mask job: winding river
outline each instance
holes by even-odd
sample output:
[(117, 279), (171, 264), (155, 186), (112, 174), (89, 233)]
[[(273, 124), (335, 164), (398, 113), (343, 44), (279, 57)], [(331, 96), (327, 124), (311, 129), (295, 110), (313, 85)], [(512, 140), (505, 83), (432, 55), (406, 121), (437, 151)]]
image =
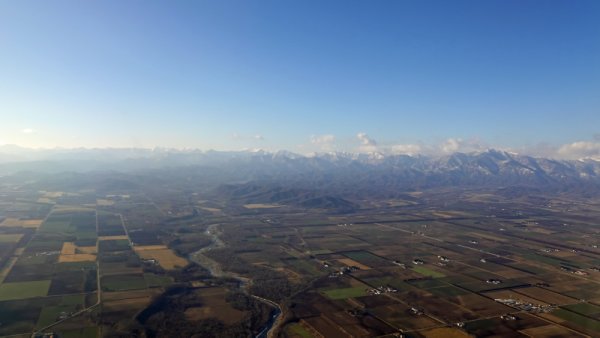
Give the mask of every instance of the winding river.
[(274, 308), (274, 310), (269, 320), (255, 337), (256, 338), (268, 338), (272, 337), (275, 329), (280, 324), (282, 311), (280, 306), (275, 302), (250, 294), (248, 290), (248, 286), (251, 282), (248, 278), (232, 272), (223, 271), (220, 264), (207, 256), (203, 254), (214, 249), (225, 247), (226, 245), (219, 237), (220, 233), (218, 228), (219, 224), (212, 224), (207, 227), (206, 233), (211, 239), (211, 244), (189, 255), (189, 258), (194, 262), (200, 265), (209, 271), (211, 276), (219, 278), (232, 278), (238, 280), (240, 283), (240, 289), (249, 296), (262, 302)]

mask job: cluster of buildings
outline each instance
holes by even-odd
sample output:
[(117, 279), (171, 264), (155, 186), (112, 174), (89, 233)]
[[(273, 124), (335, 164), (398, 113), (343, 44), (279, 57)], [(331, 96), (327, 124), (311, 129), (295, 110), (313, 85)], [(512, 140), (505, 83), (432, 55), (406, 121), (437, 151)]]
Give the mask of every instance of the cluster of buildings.
[(451, 261), (450, 260), (450, 259), (444, 256), (439, 255), (437, 256), (440, 260), (441, 261), (446, 263)]
[(548, 305), (535, 304), (526, 302), (516, 299), (509, 298), (507, 299), (493, 299), (496, 301), (505, 305), (525, 311), (529, 312), (540, 313), (544, 313), (551, 312), (556, 306)]
[(500, 316), (500, 318), (503, 320), (509, 321), (513, 321), (518, 319), (517, 317), (511, 314), (505, 314)]
[(393, 264), (397, 265), (404, 269), (406, 269), (406, 265), (405, 264), (395, 260), (394, 262), (393, 260)]
[(344, 267), (339, 271), (335, 271), (329, 274), (329, 278), (336, 278), (341, 276), (345, 274), (347, 274), (360, 270), (360, 268), (356, 266), (346, 266), (348, 267)]
[(379, 295), (385, 293), (394, 293), (398, 292), (398, 290), (390, 286), (379, 286), (379, 287), (371, 289), (370, 288), (367, 292), (372, 295)]
[(502, 281), (498, 279), (488, 279), (487, 278), (486, 283), (491, 284), (497, 285), (502, 283)]
[(411, 307), (410, 310), (411, 314), (419, 316), (424, 314), (425, 313), (421, 310), (417, 308), (413, 307)]
[(44, 251), (42, 252), (36, 252), (35, 254), (36, 258), (38, 256), (48, 256), (57, 255), (61, 253), (61, 251)]
[(160, 263), (155, 259), (152, 258), (148, 259), (142, 259), (142, 262), (146, 264), (153, 265), (157, 265)]
[(585, 276), (589, 275), (589, 273), (585, 271), (578, 269), (573, 269), (569, 267), (565, 266), (562, 266), (560, 267), (562, 271), (569, 272), (573, 274), (581, 276)]

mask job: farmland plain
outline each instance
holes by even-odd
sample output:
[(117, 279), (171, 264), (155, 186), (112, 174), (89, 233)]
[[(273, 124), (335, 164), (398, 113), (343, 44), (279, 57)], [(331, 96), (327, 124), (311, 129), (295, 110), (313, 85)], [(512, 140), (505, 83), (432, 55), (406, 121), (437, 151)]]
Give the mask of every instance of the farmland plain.
[(11, 180), (3, 182), (0, 202), (0, 336), (56, 333), (60, 337), (116, 337), (253, 336), (266, 329), (272, 337), (362, 337), (403, 335), (407, 337), (586, 337), (596, 337), (600, 328), (600, 255), (597, 220), (600, 213), (600, 200), (563, 194), (544, 194), (505, 198), (488, 191), (450, 191), (426, 190), (388, 200), (358, 201), (352, 213), (329, 208), (304, 208), (277, 203), (250, 203), (174, 184), (165, 191), (152, 185), (61, 187), (57, 191)]

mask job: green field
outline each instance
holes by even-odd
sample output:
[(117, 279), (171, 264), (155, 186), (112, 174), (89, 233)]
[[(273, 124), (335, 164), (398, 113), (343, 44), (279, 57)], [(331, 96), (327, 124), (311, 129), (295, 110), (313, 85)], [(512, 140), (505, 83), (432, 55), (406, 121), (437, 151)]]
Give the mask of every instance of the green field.
[(299, 336), (303, 338), (313, 338), (313, 335), (305, 329), (302, 325), (296, 323), (292, 323), (294, 324), (290, 324), (287, 328), (287, 331), (291, 333), (292, 334)]
[(107, 291), (119, 291), (141, 289), (146, 289), (146, 281), (141, 274), (130, 274), (128, 275), (116, 275), (104, 276), (101, 280), (102, 290)]
[(600, 321), (595, 320), (581, 315), (580, 314), (563, 309), (560, 308), (553, 311), (552, 314), (567, 321), (575, 324), (583, 328), (584, 328), (590, 332), (600, 332)]
[(104, 252), (123, 251), (130, 250), (130, 244), (128, 240), (124, 239), (120, 239), (118, 240), (101, 240), (99, 243), (99, 248), (100, 252)]
[(86, 261), (84, 262), (68, 262), (58, 263), (55, 265), (58, 272), (63, 271), (86, 270), (92, 270), (96, 269), (96, 263), (94, 262)]
[(68, 232), (70, 228), (70, 222), (68, 221), (51, 221), (50, 219), (45, 222), (42, 225), (39, 230), (41, 232)]
[(411, 285), (397, 277), (376, 277), (374, 278), (369, 278), (362, 280), (375, 288), (382, 286), (390, 286), (396, 289), (403, 291), (411, 289)]
[(573, 290), (567, 290), (562, 293), (573, 298), (580, 299), (591, 299), (597, 297), (599, 289), (596, 283), (590, 282), (578, 285), (580, 288)]
[(96, 338), (99, 336), (98, 327), (86, 327), (84, 328), (59, 331), (58, 330), (59, 337), (64, 338)]
[(351, 287), (349, 288), (343, 288), (327, 290), (320, 291), (324, 294), (331, 299), (344, 299), (364, 296), (368, 295), (366, 287)]
[(564, 265), (573, 266), (575, 265), (571, 262), (567, 261), (563, 259), (542, 255), (535, 253), (530, 253), (526, 254), (522, 254), (521, 257), (522, 256), (529, 261), (531, 261), (543, 263), (554, 266), (559, 266)]
[(85, 295), (83, 294), (77, 294), (75, 295), (66, 295), (61, 297), (61, 305), (79, 305), (83, 306), (85, 302)]
[(36, 235), (29, 243), (27, 247), (26, 252), (31, 252), (54, 251), (60, 251), (64, 242), (68, 238), (64, 238), (64, 236), (50, 235)]
[(63, 319), (75, 312), (80, 308), (76, 305), (58, 305), (56, 306), (49, 306), (42, 308), (38, 321), (36, 325), (36, 329), (40, 329), (52, 324), (61, 319)]
[(0, 302), (0, 317), (2, 321), (2, 325), (0, 327), (0, 336), (10, 335), (18, 333), (29, 332), (33, 330), (35, 324), (38, 320), (41, 309), (46, 306), (53, 305), (58, 305), (59, 301), (58, 297), (49, 298), (32, 298), (24, 300), (6, 301)]
[(390, 262), (386, 260), (367, 251), (352, 251), (343, 253), (345, 256), (365, 265), (373, 267), (379, 266), (390, 265)]
[(443, 287), (448, 286), (449, 285), (445, 282), (441, 280), (437, 279), (419, 279), (417, 280), (412, 280), (408, 281), (408, 283), (419, 288), (423, 289), (427, 289)]
[(577, 303), (579, 304), (574, 304), (570, 305), (562, 306), (562, 308), (588, 316), (592, 316), (595, 315), (600, 314), (600, 306), (588, 303)]
[(466, 323), (464, 327), (467, 332), (475, 332), (479, 330), (484, 330), (496, 326), (497, 323), (496, 323), (495, 319), (483, 319), (479, 320), (473, 321)]
[(50, 260), (56, 260), (56, 258), (51, 256), (41, 255), (38, 256), (34, 255), (28, 255), (26, 256), (22, 256), (18, 258), (17, 264), (22, 265), (29, 265), (44, 264), (48, 262)]
[(151, 273), (144, 273), (144, 278), (148, 287), (162, 287), (170, 285), (172, 282), (172, 278), (167, 276), (162, 276)]
[(23, 299), (37, 297), (42, 297), (47, 295), (50, 286), (51, 280), (42, 280), (40, 281), (19, 282), (9, 283), (5, 283), (0, 285), (0, 301), (13, 300)]
[(415, 266), (411, 268), (416, 272), (425, 276), (428, 276), (434, 278), (440, 278), (445, 277), (445, 275), (441, 273), (434, 270), (429, 269), (421, 266)]

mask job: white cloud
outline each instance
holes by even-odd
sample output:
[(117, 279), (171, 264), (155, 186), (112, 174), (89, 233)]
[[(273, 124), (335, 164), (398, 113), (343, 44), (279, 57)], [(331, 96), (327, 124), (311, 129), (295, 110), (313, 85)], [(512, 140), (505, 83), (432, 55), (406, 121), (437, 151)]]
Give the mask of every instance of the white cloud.
[(454, 138), (450, 138), (446, 140), (440, 145), (441, 152), (446, 153), (453, 153), (457, 151), (461, 148), (462, 140), (463, 139), (457, 138), (459, 139)]
[(600, 158), (600, 142), (582, 141), (566, 144), (559, 147), (557, 151), (557, 155), (562, 158), (569, 159), (594, 158)]
[(357, 134), (357, 138), (358, 138), (362, 145), (367, 146), (375, 146), (377, 145), (376, 141), (369, 137), (366, 133), (362, 132), (361, 132)]
[(439, 152), (443, 154), (451, 154), (457, 152), (461, 152), (466, 153), (485, 150), (489, 148), (484, 143), (477, 139), (464, 140), (460, 138), (448, 138), (439, 145)]
[(422, 149), (421, 145), (415, 144), (396, 144), (398, 145), (393, 145), (390, 149), (391, 153), (397, 155), (414, 155), (419, 154), (423, 152), (423, 147)]
[(326, 134), (324, 135), (311, 135), (310, 137), (310, 141), (312, 144), (319, 145), (330, 144), (334, 142), (335, 140), (335, 136), (330, 134)]
[(31, 128), (25, 128), (20, 131), (25, 134), (30, 134), (35, 133), (35, 130)]
[(311, 148), (315, 151), (323, 151), (327, 152), (335, 150), (335, 142), (336, 140), (334, 135), (330, 134), (325, 134), (323, 135), (311, 135), (309, 139), (311, 144), (312, 144)]
[(251, 136), (247, 135), (243, 135), (236, 132), (234, 132), (231, 136), (232, 139), (238, 141), (249, 141), (253, 140), (262, 141), (264, 140), (264, 136), (260, 134), (256, 134)]
[(358, 149), (359, 152), (375, 152), (378, 150), (377, 147), (377, 143), (374, 139), (370, 138), (367, 134), (363, 132), (359, 132), (357, 136), (358, 139), (361, 144)]

